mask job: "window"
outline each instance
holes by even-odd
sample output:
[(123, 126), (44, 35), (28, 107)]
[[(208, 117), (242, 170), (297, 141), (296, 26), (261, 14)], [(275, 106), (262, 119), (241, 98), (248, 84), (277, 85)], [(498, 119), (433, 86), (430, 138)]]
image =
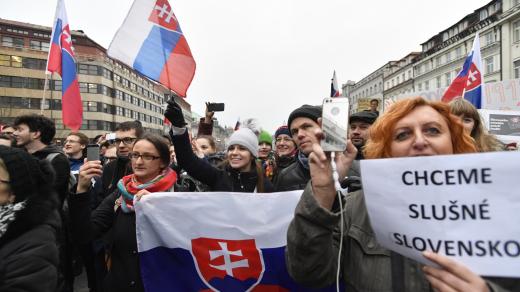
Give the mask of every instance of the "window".
[(98, 85), (96, 84), (89, 83), (88, 86), (88, 92), (91, 93), (98, 93)]
[(125, 101), (129, 103), (133, 102), (132, 101), (132, 96), (130, 94), (124, 93)]
[(94, 65), (84, 64), (79, 64), (78, 68), (78, 72), (81, 74), (92, 75), (99, 75), (98, 72), (98, 66)]
[(485, 69), (485, 74), (493, 73), (494, 71), (494, 56), (491, 56), (484, 59)]
[(11, 56), (7, 55), (0, 55), (0, 66), (11, 66), (10, 63), (11, 65), (10, 59), (11, 61)]
[(24, 44), (24, 39), (22, 38), (17, 38), (5, 36), (3, 36), (2, 39), (2, 46), (13, 47), (19, 48), (23, 48)]
[(520, 41), (520, 20), (519, 20), (513, 23), (513, 41), (516, 42)]
[(30, 49), (44, 51), (49, 51), (49, 42), (44, 42), (36, 40), (31, 40), (30, 43)]
[(14, 28), (9, 28), (5, 29), (9, 32), (11, 32), (21, 34), (28, 35), (28, 31), (23, 30)]
[(491, 32), (484, 35), (484, 46), (490, 45), (495, 42), (495, 36), (494, 32)]
[(28, 58), (24, 58), (23, 57), (22, 62), (24, 68), (40, 70), (45, 70), (46, 66), (46, 60), (40, 59)]
[(13, 76), (11, 78), (11, 87), (16, 88), (23, 88), (24, 86), (24, 79), (26, 78)]
[(451, 61), (451, 52), (447, 52), (446, 55), (446, 63), (452, 62)]
[(460, 47), (457, 47), (455, 51), (456, 57), (456, 59), (460, 58), (462, 55), (462, 46), (458, 46)]
[(520, 60), (517, 60), (513, 62), (514, 72), (514, 78), (516, 79), (520, 78)]
[(449, 86), (451, 83), (451, 72), (447, 72), (446, 74), (445, 72), (446, 86)]
[(397, 80), (396, 83), (399, 84), (400, 82), (400, 78), (401, 77), (397, 76)]
[(117, 106), (116, 107), (116, 115), (123, 116), (124, 116), (123, 109), (121, 107)]
[[(62, 81), (60, 80), (54, 80), (53, 83), (54, 81), (53, 87), (54, 89), (53, 90), (57, 91), (61, 91), (62, 89)], [(80, 90), (81, 88), (81, 82), (80, 84)]]
[(436, 86), (437, 88), (441, 88), (441, 76), (437, 76), (436, 79)]
[(483, 20), (488, 17), (488, 13), (487, 9), (482, 9), (484, 10), (481, 10), (479, 14), (480, 18), (480, 20)]
[(102, 68), (102, 73), (103, 77), (105, 77), (107, 79), (112, 80), (112, 72), (109, 70), (105, 68)]
[(418, 83), (418, 91), (422, 91), (422, 83)]
[(424, 82), (424, 88), (425, 90), (429, 90), (429, 80), (428, 80)]
[(80, 92), (83, 93), (87, 93), (88, 91), (88, 83), (80, 82), (79, 84)]
[(442, 63), (441, 56), (438, 56), (435, 60), (436, 65), (438, 68), (441, 64), (442, 66)]

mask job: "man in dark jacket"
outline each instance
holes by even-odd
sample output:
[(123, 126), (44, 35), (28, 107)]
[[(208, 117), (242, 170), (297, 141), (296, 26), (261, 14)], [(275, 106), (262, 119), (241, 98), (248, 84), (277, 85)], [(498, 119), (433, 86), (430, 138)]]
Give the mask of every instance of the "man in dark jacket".
[(18, 147), (24, 148), (27, 152), (40, 160), (46, 160), (50, 162), (55, 173), (55, 177), (53, 185), (54, 189), (59, 197), (60, 203), (59, 207), (62, 223), (62, 229), (59, 233), (58, 243), (60, 252), (60, 272), (64, 275), (63, 286), (63, 291), (72, 291), (74, 278), (72, 259), (72, 249), (68, 241), (65, 222), (66, 216), (62, 210), (64, 201), (67, 196), (69, 189), (70, 168), (68, 159), (61, 149), (55, 145), (51, 144), (56, 132), (54, 121), (46, 117), (33, 114), (34, 115), (24, 115), (15, 119), (14, 125), (15, 129), (14, 136)]
[(304, 189), (307, 183), (310, 179), (310, 174), (308, 164), (308, 156), (312, 149), (312, 145), (317, 142), (316, 137), (314, 133), (316, 129), (320, 127), (318, 123), (318, 118), (321, 118), (322, 112), (321, 106), (303, 105), (292, 112), (289, 117), (288, 122), (290, 133), (298, 149), (296, 156), (296, 161), (281, 171), (277, 176), (274, 182), (276, 191), (287, 191)]

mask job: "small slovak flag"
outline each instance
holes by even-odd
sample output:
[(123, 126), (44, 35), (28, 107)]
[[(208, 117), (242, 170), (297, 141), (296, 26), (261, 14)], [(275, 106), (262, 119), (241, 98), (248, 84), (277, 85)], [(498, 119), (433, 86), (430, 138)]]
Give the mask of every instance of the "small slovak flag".
[(484, 83), (482, 67), (479, 37), (479, 33), (477, 32), (474, 39), (472, 49), (465, 60), (462, 69), (455, 78), (445, 92), (442, 98), (442, 102), (449, 102), (454, 99), (459, 98), (463, 98), (469, 101), (478, 109), (480, 109), (482, 105), (482, 101), (484, 97)]
[(336, 76), (335, 70), (334, 69), (333, 78), (331, 80), (331, 92), (330, 97), (339, 97), (340, 95), (339, 89)]
[(56, 73), (62, 77), (62, 114), (63, 124), (75, 131), (79, 130), (82, 124), (83, 108), (79, 87), (78, 77), (76, 71), (76, 65), (72, 43), (72, 39), (66, 12), (64, 0), (58, 0), (56, 15), (51, 37), (51, 42), (46, 69), (47, 73)]

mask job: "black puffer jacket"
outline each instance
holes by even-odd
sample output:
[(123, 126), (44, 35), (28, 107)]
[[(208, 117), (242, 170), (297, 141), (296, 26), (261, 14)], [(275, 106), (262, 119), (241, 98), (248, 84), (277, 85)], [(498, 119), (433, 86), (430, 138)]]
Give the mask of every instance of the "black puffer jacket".
[(280, 172), (279, 172), (274, 181), (275, 189), (277, 192), (297, 190), (303, 190), (310, 179), (310, 174), (309, 170), (305, 168), (296, 156), (296, 158), (294, 162)]
[[(172, 141), (174, 145), (179, 166), (183, 169), (187, 171), (190, 176), (209, 186), (211, 191), (246, 192), (255, 192), (258, 175), (255, 167), (249, 172), (239, 172), (229, 167), (222, 169), (215, 168), (206, 160), (198, 158), (193, 152), (189, 140), (187, 131), (181, 135), (171, 135)], [(264, 176), (264, 192), (268, 193), (274, 191), (273, 186), (268, 179)]]
[(15, 220), (9, 224), (6, 232), (0, 239), (0, 291), (55, 291), (58, 284), (58, 266), (59, 260), (57, 242), (57, 232), (61, 228), (59, 215), (57, 211), (58, 202), (57, 195), (49, 188), (44, 188), (37, 194), (31, 196), (27, 199), (26, 207), (17, 214)]

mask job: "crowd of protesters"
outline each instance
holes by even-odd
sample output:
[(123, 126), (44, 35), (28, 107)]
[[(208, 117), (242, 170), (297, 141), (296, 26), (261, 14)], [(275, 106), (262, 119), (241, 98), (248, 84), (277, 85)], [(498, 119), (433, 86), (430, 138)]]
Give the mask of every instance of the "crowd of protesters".
[[(145, 132), (139, 120), (118, 123), (113, 140), (102, 134), (91, 140), (82, 132), (72, 132), (67, 135), (62, 147), (52, 144), (56, 130), (53, 120), (37, 115), (20, 116), (10, 125), (2, 126), (0, 134), (0, 291), (73, 291), (75, 277), (85, 269), (90, 291), (144, 291), (137, 249), (134, 205), (141, 197), (155, 192), (178, 191), (191, 192), (214, 191), (260, 193), (304, 190), (288, 231), (286, 262), (289, 273), (297, 282), (309, 287), (325, 287), (335, 282), (336, 276), (340, 224), (345, 228), (340, 270), (345, 291), (520, 291), (520, 283), (517, 279), (487, 278), (480, 277), (464, 266), (444, 256), (432, 252), (424, 255), (438, 267), (423, 267), (418, 263), (382, 247), (377, 243), (365, 206), (359, 161), (365, 159), (466, 153), (517, 149), (515, 144), (503, 144), (487, 132), (476, 109), (468, 102), (458, 99), (448, 105), (419, 98), (401, 100), (380, 115), (378, 100), (371, 100), (369, 109), (350, 115), (347, 148), (337, 159), (341, 185), (348, 188), (349, 194), (343, 197), (344, 221), (340, 216), (329, 156), (320, 148), (322, 106), (302, 105), (280, 120), (288, 119), (288, 123), (279, 127), (273, 135), (256, 125), (237, 129), (229, 138), (224, 152), (218, 152), (212, 134), (214, 113), (207, 110), (200, 122), (197, 137), (190, 137), (181, 108), (174, 100), (168, 101), (165, 117), (172, 123), (168, 135), (161, 136)], [(88, 144), (98, 144), (99, 159), (88, 161), (86, 155)]]

